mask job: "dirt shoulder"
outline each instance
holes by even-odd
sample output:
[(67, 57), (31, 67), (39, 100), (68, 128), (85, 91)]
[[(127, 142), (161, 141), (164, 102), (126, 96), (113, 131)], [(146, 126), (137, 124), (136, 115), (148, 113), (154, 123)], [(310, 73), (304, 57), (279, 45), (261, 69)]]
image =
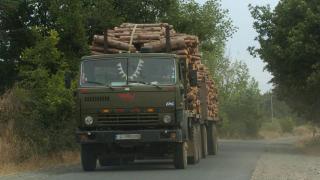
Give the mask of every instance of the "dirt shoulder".
[(269, 141), (269, 145), (266, 150), (261, 156), (257, 163), (256, 168), (252, 176), (251, 180), (288, 180), (320, 180), (320, 156), (318, 155), (306, 153), (302, 148), (297, 147), (298, 137), (287, 137), (275, 140)]

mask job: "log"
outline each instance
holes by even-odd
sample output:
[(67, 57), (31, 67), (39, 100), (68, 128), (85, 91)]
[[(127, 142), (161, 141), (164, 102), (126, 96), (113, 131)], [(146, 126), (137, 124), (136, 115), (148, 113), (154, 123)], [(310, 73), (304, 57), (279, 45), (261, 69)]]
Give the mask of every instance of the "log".
[[(164, 28), (160, 27), (137, 27), (136, 30), (138, 32), (143, 32), (141, 31), (148, 32), (153, 32), (153, 31), (155, 32), (164, 31)], [(130, 27), (116, 27), (114, 28), (114, 32), (132, 32), (134, 26)]]
[[(94, 46), (90, 46), (90, 50), (93, 52), (97, 52), (102, 53), (104, 52), (104, 47)], [(121, 50), (113, 48), (107, 48), (106, 50), (107, 52), (112, 54), (121, 53)]]
[(94, 51), (91, 51), (91, 54), (96, 55), (101, 55), (106, 53)]
[(182, 50), (178, 50), (171, 52), (178, 55), (188, 55), (188, 51), (185, 49), (180, 49)]
[[(137, 24), (138, 25), (135, 27), (139, 28), (154, 27), (162, 27), (169, 26), (169, 24), (167, 23), (156, 23), (152, 24)], [(134, 27), (136, 24), (132, 23), (124, 23), (120, 25), (120, 27), (124, 27), (129, 28), (127, 27), (131, 28), (129, 27)], [(172, 27), (171, 25), (170, 27)]]
[[(127, 43), (126, 43), (112, 39), (108, 39), (108, 46), (118, 49), (125, 50), (127, 50), (128, 52), (129, 48), (134, 50), (135, 53), (136, 49), (135, 48), (132, 44), (131, 46)], [(102, 36), (95, 35), (94, 38), (94, 43), (95, 43), (103, 45), (104, 43), (104, 37)]]

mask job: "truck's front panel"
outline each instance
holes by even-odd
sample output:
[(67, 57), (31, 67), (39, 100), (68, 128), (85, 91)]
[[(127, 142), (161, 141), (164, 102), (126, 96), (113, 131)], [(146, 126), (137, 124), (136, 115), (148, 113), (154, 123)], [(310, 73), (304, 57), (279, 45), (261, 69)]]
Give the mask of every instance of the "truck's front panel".
[[(175, 119), (175, 87), (168, 86), (164, 86), (160, 89), (156, 87), (151, 87), (141, 86), (139, 87), (118, 87), (113, 89), (105, 88), (94, 89), (90, 88), (80, 89), (80, 95), (79, 93), (81, 112), (81, 127), (89, 129), (132, 129), (157, 128), (169, 125), (162, 121), (165, 116), (170, 116), (172, 120), (171, 126)], [(89, 126), (85, 124), (85, 118), (90, 115), (93, 119), (93, 124)]]
[(77, 133), (77, 140), (83, 144), (87, 144), (100, 145), (99, 154), (104, 156), (129, 154), (139, 154), (143, 153), (156, 154), (168, 154), (171, 150), (170, 143), (179, 142), (183, 140), (182, 132), (179, 126), (180, 123), (177, 117), (177, 107), (181, 105), (180, 83), (178, 73), (178, 63), (173, 55), (163, 54), (159, 55), (129, 54), (119, 54), (96, 57), (85, 57), (81, 64), (81, 72), (78, 93), (80, 112), (79, 127)]

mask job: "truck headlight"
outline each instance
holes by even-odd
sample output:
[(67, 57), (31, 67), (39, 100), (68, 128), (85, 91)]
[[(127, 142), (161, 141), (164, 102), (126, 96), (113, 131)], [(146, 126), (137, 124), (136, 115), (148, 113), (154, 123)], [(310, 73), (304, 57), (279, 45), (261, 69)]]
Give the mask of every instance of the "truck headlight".
[(92, 125), (93, 123), (93, 118), (94, 117), (89, 116), (85, 117), (84, 121), (86, 125)]
[(168, 124), (172, 122), (172, 117), (169, 115), (164, 115), (163, 118), (163, 122), (166, 124)]

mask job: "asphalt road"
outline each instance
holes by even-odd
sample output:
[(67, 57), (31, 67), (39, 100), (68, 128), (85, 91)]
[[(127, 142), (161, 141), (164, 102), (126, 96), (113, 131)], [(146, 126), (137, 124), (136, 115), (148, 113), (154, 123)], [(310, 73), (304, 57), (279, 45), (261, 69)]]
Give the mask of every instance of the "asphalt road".
[(250, 180), (258, 159), (262, 153), (266, 150), (269, 144), (265, 141), (255, 141), (233, 140), (225, 140), (220, 141), (219, 154), (216, 156), (210, 156), (206, 159), (202, 159), (200, 163), (196, 165), (189, 165), (186, 170), (176, 170), (171, 163), (167, 161), (155, 162), (151, 161), (145, 162), (139, 162), (130, 165), (117, 167), (100, 167), (94, 172), (83, 172), (80, 165), (76, 166), (66, 167), (37, 172), (24, 173), (16, 175), (6, 176), (0, 177), (0, 180), (14, 180), (18, 179), (31, 180), (37, 179), (60, 180), (103, 180), (101, 179), (112, 180), (179, 180), (177, 179), (186, 180)]

